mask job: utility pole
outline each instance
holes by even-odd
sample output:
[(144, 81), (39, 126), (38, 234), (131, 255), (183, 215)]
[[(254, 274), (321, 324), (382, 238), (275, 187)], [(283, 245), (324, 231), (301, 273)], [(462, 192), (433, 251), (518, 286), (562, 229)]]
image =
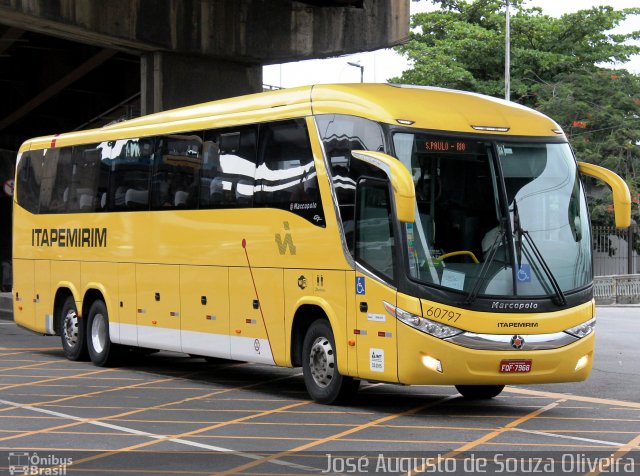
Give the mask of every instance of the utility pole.
[(359, 82), (363, 83), (364, 71), (364, 66), (358, 63), (354, 62), (348, 62), (347, 64), (351, 66), (356, 67), (360, 69), (360, 77), (361, 81)]
[(510, 102), (510, 13), (509, 0), (505, 0), (506, 2), (506, 12), (505, 35), (505, 100)]

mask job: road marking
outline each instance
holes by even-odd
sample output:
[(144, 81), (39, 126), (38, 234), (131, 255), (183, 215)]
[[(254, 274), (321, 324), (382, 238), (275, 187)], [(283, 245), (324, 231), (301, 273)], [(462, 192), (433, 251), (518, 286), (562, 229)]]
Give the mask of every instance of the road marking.
[(0, 351), (22, 351), (20, 352), (29, 351), (45, 351), (58, 350), (62, 350), (60, 346), (55, 346), (57, 347), (30, 347), (20, 348), (0, 347)]
[(17, 384), (13, 384), (7, 385), (0, 387), (0, 391), (3, 391), (14, 388), (27, 386), (38, 385), (42, 383), (47, 383), (55, 381), (73, 379), (78, 378), (82, 378), (90, 376), (101, 373), (110, 372), (114, 371), (114, 369), (102, 369), (88, 372), (82, 374), (70, 376), (64, 376), (52, 378), (46, 378), (43, 380), (32, 382), (28, 382)]
[[(39, 367), (52, 364), (56, 362), (57, 361), (51, 360), (53, 361), (46, 361), (32, 364), (19, 366), (15, 367), (0, 367), (0, 372), (15, 370), (22, 369), (26, 369), (30, 368)], [(24, 376), (27, 377), (29, 376)]]
[[(242, 386), (219, 390), (198, 396), (184, 398), (177, 401), (168, 402), (164, 404), (152, 407), (144, 408), (96, 419), (80, 419), (77, 417), (72, 418), (75, 422), (30, 432), (26, 432), (22, 434), (0, 438), (0, 441), (51, 432), (58, 430), (80, 425), (94, 422), (99, 423), (107, 423), (99, 420), (117, 419), (121, 417), (143, 412), (155, 410), (169, 406), (202, 399), (229, 392), (251, 388), (302, 375), (301, 373), (297, 373), (262, 382), (257, 382)], [(163, 440), (156, 439), (150, 442), (103, 453), (93, 456), (88, 459), (80, 460), (73, 463), (77, 463), (106, 457), (123, 451), (127, 451), (139, 447), (148, 446), (163, 441), (182, 442), (175, 440), (187, 436), (212, 429), (229, 425), (245, 420), (267, 415), (291, 407), (311, 403), (309, 400), (277, 409), (271, 410), (257, 414), (246, 416), (235, 420), (219, 423), (211, 427), (203, 428), (171, 437), (167, 437)], [(291, 463), (283, 462), (276, 463), (300, 469), (305, 467)], [(31, 405), (20, 405), (21, 408), (36, 408)], [(193, 441), (193, 446), (205, 447)], [(257, 458), (264, 459), (261, 456), (251, 455), (253, 459)], [(318, 471), (318, 468), (311, 468), (312, 471)], [(173, 377), (170, 379), (178, 379), (182, 377)], [(13, 406), (0, 411), (14, 408)], [(209, 369), (195, 373), (205, 372)], [(228, 451), (236, 453), (233, 449)], [(124, 389), (124, 387), (120, 387), (117, 389)], [(4, 401), (0, 399), (0, 404)], [(167, 438), (175, 438), (170, 440)]]
[(225, 476), (239, 473), (269, 461), (291, 455), (305, 450), (343, 437), (354, 433), (403, 416), (407, 416), (415, 414), (427, 408), (433, 407), (445, 402), (460, 397), (457, 395), (442, 398), (436, 401), (418, 406), (408, 410), (383, 417), (327, 437), (316, 440), (289, 450), (282, 451), (273, 455), (265, 457), (259, 461), (255, 461), (238, 466), (225, 471), (216, 473), (217, 476)]
[[(554, 408), (567, 400), (563, 399), (560, 399), (525, 415), (508, 423), (502, 427), (488, 433), (473, 441), (467, 443), (454, 450), (453, 450), (442, 456), (443, 460), (457, 457), (461, 453), (465, 452), (482, 444), (484, 444), (508, 431), (513, 429), (519, 425), (537, 417), (541, 414)], [(417, 474), (423, 472), (429, 468), (435, 467), (435, 464), (431, 463), (432, 464), (424, 464), (417, 468), (413, 468), (413, 473)]]
[(610, 466), (621, 459), (625, 455), (631, 451), (637, 449), (640, 444), (640, 434), (638, 436), (623, 446), (614, 454), (612, 456), (610, 460), (608, 460), (609, 464), (608, 465), (606, 461), (603, 465), (601, 469), (592, 471), (584, 476), (597, 476), (603, 472), (609, 472)]
[[(262, 456), (249, 453), (241, 452), (227, 448), (207, 444), (184, 439), (180, 436), (187, 436), (193, 432), (185, 433), (176, 437), (151, 433), (105, 422), (80, 417), (37, 407), (4, 400), (0, 400), (0, 403), (15, 406), (15, 407), (65, 419), (73, 420), (82, 424), (88, 424), (123, 432), (134, 435), (153, 439), (154, 441), (148, 441), (143, 443), (85, 458), (78, 459), (73, 462), (74, 466), (125, 451), (129, 451), (143, 447), (166, 441), (222, 453), (228, 453), (254, 460), (263, 460)], [(271, 463), (300, 470), (319, 472), (319, 469), (279, 460), (278, 461), (270, 460)], [(285, 407), (297, 406), (310, 403), (308, 402), (298, 402)], [(264, 414), (277, 413), (277, 409), (262, 413)], [(201, 429), (197, 431), (206, 431), (209, 429)]]
[(532, 396), (538, 396), (553, 399), (561, 399), (607, 405), (629, 408), (640, 409), (640, 403), (627, 401), (615, 400), (592, 397), (566, 394), (519, 388), (508, 387), (503, 390), (507, 392)]
[(557, 438), (563, 439), (567, 439), (592, 443), (610, 446), (619, 447), (624, 446), (624, 443), (615, 442), (599, 440), (585, 438), (546, 432), (516, 428), (513, 428), (513, 432), (514, 431)]

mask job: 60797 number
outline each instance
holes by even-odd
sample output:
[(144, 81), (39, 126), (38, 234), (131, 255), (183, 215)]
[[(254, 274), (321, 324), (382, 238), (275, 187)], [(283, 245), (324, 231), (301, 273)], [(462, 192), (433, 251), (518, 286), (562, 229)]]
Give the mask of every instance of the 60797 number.
[(433, 306), (429, 306), (424, 313), (424, 317), (437, 319), (444, 320), (451, 322), (455, 322), (461, 317), (461, 313), (460, 313), (443, 308)]

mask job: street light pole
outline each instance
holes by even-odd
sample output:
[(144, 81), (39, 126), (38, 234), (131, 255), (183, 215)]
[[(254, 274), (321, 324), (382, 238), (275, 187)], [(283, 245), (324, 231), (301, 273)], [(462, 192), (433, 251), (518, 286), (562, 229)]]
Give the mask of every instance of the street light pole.
[(363, 83), (364, 71), (364, 66), (358, 63), (354, 62), (347, 62), (348, 65), (359, 68), (360, 70), (360, 82)]
[(506, 0), (506, 13), (505, 36), (505, 100), (510, 101), (510, 17), (509, 0)]

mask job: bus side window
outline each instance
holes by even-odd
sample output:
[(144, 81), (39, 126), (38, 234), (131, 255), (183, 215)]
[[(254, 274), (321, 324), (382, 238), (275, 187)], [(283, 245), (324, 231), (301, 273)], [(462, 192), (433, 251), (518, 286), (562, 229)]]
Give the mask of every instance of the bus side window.
[(141, 138), (139, 139), (131, 139), (117, 140), (112, 149), (112, 164), (110, 184), (110, 194), (114, 210), (148, 210), (149, 200), (149, 181), (151, 165), (154, 159), (155, 138)]
[(18, 165), (17, 176), (17, 201), (20, 206), (33, 213), (38, 213), (39, 209), (40, 195), (40, 189), (42, 174), (42, 163), (44, 152), (43, 150), (24, 152)]
[(73, 164), (70, 188), (67, 199), (67, 212), (92, 212), (100, 209), (100, 200), (98, 196), (98, 182), (100, 178), (101, 158), (102, 154), (98, 144), (87, 144), (73, 147)]
[(72, 172), (73, 168), (72, 155), (72, 147), (63, 147), (61, 148), (48, 149), (45, 154), (43, 164), (43, 176), (40, 191), (40, 213), (62, 213), (66, 212), (66, 204), (65, 197), (68, 198), (71, 185)]
[(362, 175), (375, 176), (380, 172), (366, 169), (351, 158), (351, 150), (358, 150), (386, 151), (382, 127), (376, 122), (355, 116), (336, 114), (316, 115), (316, 121), (330, 169), (332, 183), (336, 195), (345, 236), (350, 251), (353, 255), (354, 231), (354, 209), (356, 182)]
[(198, 133), (188, 133), (188, 135), (177, 135), (163, 136), (156, 139), (158, 150), (158, 155), (153, 167), (151, 181), (152, 191), (151, 208), (156, 210), (177, 208), (186, 209), (193, 209), (197, 207), (198, 190), (197, 180), (202, 161), (202, 139)]
[(325, 226), (324, 215), (320, 198), (316, 170), (305, 121), (300, 119), (263, 124), (260, 129), (259, 164), (256, 173), (256, 206), (276, 208), (290, 211), (319, 226)]
[(202, 165), (200, 170), (199, 183), (199, 188), (198, 192), (199, 196), (199, 208), (211, 208), (211, 189), (213, 180), (220, 171), (220, 152), (218, 144), (211, 140), (203, 142), (202, 161)]
[(383, 180), (366, 178), (359, 181), (356, 196), (356, 234), (355, 257), (358, 262), (369, 268), (375, 273), (384, 276), (393, 280), (394, 274), (394, 262), (393, 257), (394, 251), (393, 224), (388, 182)]
[(256, 165), (257, 135), (255, 126), (242, 126), (240, 127), (205, 131), (204, 135), (205, 153), (202, 171), (200, 178), (200, 208), (249, 208), (253, 206), (254, 180)]

